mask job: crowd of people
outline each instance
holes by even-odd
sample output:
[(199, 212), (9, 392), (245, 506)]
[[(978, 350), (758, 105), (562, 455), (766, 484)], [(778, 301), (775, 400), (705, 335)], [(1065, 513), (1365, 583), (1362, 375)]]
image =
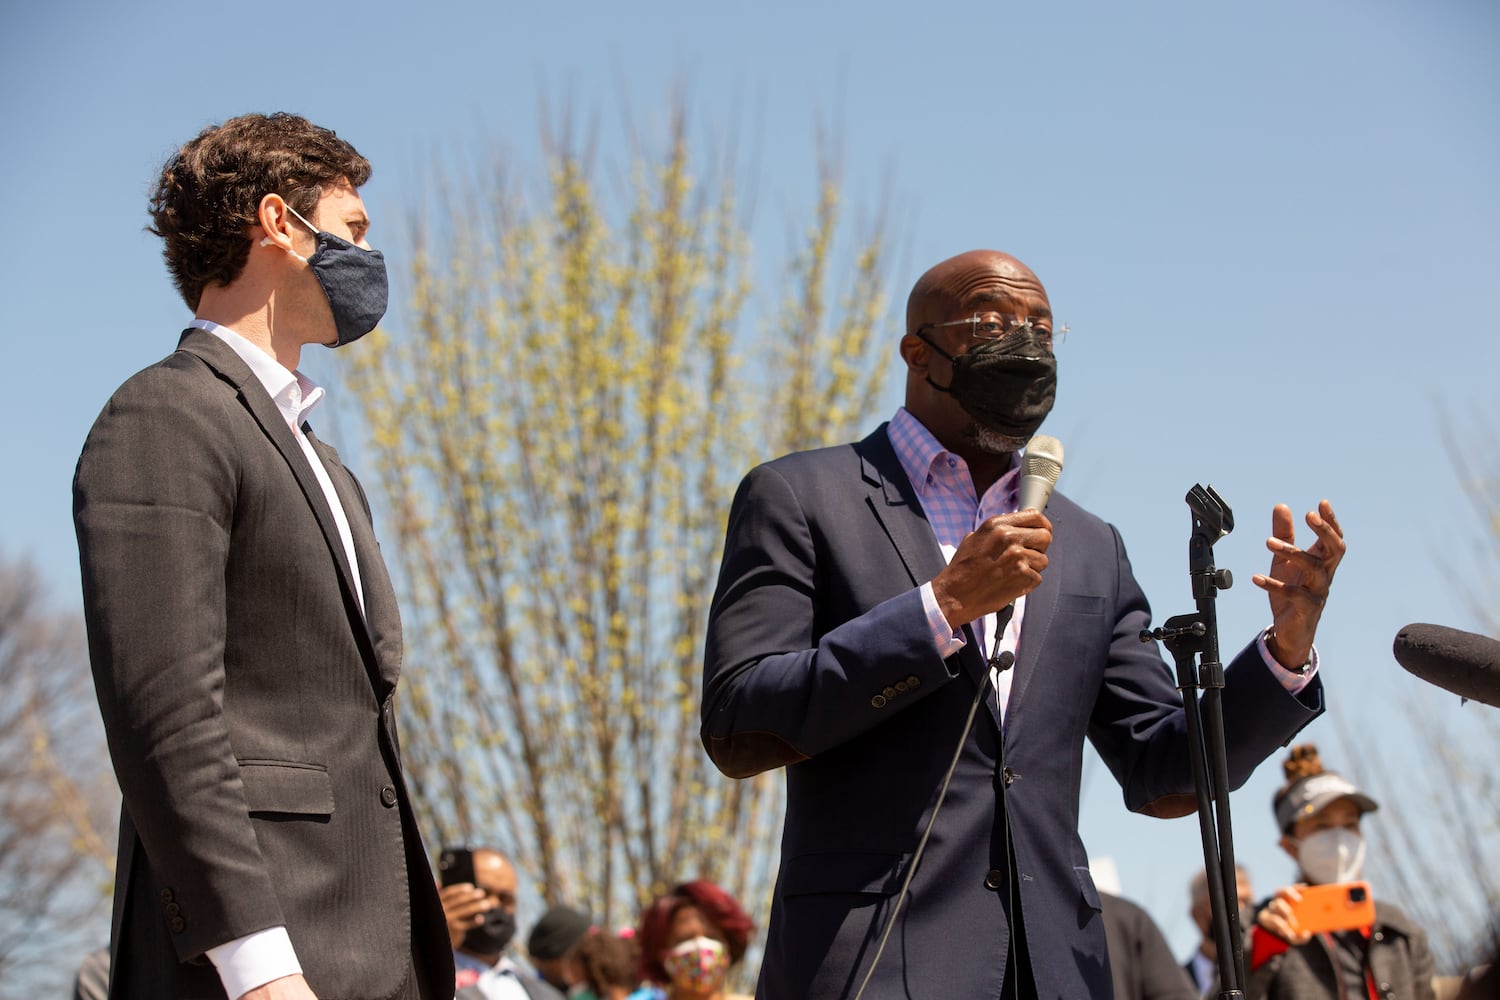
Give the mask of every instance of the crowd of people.
[(487, 847), (461, 851), (473, 861), (462, 873), (473, 881), (458, 881), (446, 873), (440, 893), (455, 957), (457, 1000), (747, 1000), (725, 990), (732, 969), (742, 963), (753, 934), (753, 924), (739, 902), (716, 884), (702, 879), (685, 882), (646, 905), (636, 924), (620, 928), (601, 928), (583, 911), (564, 905), (551, 906), (532, 926), (524, 942), (530, 971), (515, 962), (508, 952), (517, 929), (518, 893), (516, 868), (499, 850)]

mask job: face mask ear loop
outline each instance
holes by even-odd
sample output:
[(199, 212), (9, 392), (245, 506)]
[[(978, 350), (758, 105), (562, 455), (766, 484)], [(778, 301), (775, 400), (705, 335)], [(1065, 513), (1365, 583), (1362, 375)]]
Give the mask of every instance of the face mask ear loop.
[[(955, 357), (941, 348), (919, 328), (915, 334), (934, 351), (946, 359), (951, 363), (955, 361)], [(938, 384), (928, 375), (923, 377), (931, 387), (941, 392), (952, 394), (952, 384), (944, 386)]]
[(301, 222), (315, 235), (321, 235), (322, 231), (318, 229), (309, 222), (296, 211), (290, 204), (286, 204), (287, 211)]
[(307, 258), (297, 253), (293, 250), (281, 247), (277, 244), (269, 237), (265, 237), (257, 244), (262, 247), (275, 247), (282, 250), (302, 263), (307, 264), (308, 262)]
[[(283, 202), (287, 211), (311, 231), (315, 235), (322, 235), (321, 231), (316, 228), (303, 217), (289, 204)], [(308, 263), (308, 259), (292, 250), (282, 248), (287, 253), (304, 264)], [(259, 241), (259, 246), (263, 247), (274, 246), (280, 246), (268, 236)]]

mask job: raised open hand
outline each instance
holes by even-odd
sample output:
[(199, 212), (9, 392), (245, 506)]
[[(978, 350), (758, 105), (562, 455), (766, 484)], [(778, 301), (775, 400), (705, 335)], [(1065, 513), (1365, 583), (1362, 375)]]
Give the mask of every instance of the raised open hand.
[(1272, 534), (1266, 546), (1274, 554), (1268, 575), (1254, 574), (1252, 581), (1268, 593), (1273, 619), (1273, 629), (1267, 641), (1271, 654), (1287, 669), (1297, 669), (1307, 662), (1333, 577), (1346, 549), (1343, 533), (1329, 501), (1322, 500), (1317, 511), (1306, 514), (1306, 522), (1317, 537), (1312, 546), (1304, 550), (1296, 547), (1294, 522), (1289, 507), (1281, 503), (1273, 509)]

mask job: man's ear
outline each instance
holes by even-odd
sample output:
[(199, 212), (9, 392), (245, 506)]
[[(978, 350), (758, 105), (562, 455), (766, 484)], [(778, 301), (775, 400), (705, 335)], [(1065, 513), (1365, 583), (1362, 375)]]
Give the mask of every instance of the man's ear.
[(292, 218), (284, 200), (280, 195), (272, 193), (264, 196), (259, 203), (257, 214), (259, 226), (264, 235), (256, 242), (261, 246), (275, 245), (286, 251), (295, 253), (292, 238)]
[(908, 333), (902, 337), (899, 347), (900, 354), (909, 370), (925, 374), (930, 363), (931, 353), (928, 344), (915, 334)]

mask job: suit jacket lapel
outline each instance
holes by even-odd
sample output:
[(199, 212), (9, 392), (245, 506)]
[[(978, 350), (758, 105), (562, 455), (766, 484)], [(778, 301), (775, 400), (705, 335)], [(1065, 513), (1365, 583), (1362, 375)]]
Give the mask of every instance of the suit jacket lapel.
[(342, 466), (335, 449), (318, 439), (305, 423), (303, 429), (327, 468), (348, 521), (355, 549), (365, 601), (366, 618), (373, 640), (382, 680), (392, 688), (396, 684), (402, 663), (403, 645), (398, 602), (367, 512), (367, 502), (352, 475)]
[[(211, 334), (189, 327), (180, 341), (179, 348), (200, 358), (223, 379), (235, 386), (244, 405), (287, 462), (316, 518), (351, 605), (358, 607), (358, 594), (337, 525), (322, 489), (291, 429), (260, 381), (232, 348)], [(355, 628), (370, 637), (363, 615), (356, 615)]]
[(1064, 555), (1059, 551), (1068, 547), (1064, 513), (1055, 508), (1047, 515), (1053, 526), (1053, 542), (1049, 550), (1051, 568), (1042, 574), (1042, 583), (1026, 597), (1014, 677), (1006, 714), (1012, 728), (1021, 720), (1026, 690), (1037, 669), (1039, 651), (1046, 647), (1046, 638), (1055, 620)]
[[(885, 423), (854, 447), (860, 456), (862, 478), (867, 490), (866, 503), (895, 549), (915, 586), (932, 580), (946, 565), (942, 551), (912, 486), (890, 442)], [(977, 686), (986, 682), (989, 670), (973, 631), (966, 625), (967, 643), (956, 655), (965, 672)], [(985, 699), (989, 716), (997, 729), (1001, 726), (995, 700), (992, 696)]]

